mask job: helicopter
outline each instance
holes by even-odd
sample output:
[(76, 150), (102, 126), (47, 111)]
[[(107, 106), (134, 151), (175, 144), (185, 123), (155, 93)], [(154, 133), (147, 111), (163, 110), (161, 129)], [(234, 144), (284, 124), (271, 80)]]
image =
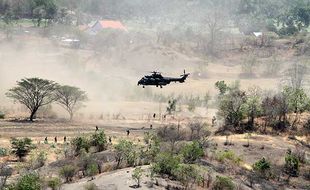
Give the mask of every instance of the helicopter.
[(138, 86), (141, 85), (145, 88), (145, 86), (154, 86), (162, 88), (162, 86), (164, 86), (171, 83), (172, 82), (177, 82), (184, 83), (187, 78), (190, 74), (191, 73), (186, 73), (184, 69), (184, 72), (181, 76), (180, 74), (180, 78), (174, 77), (163, 77), (161, 73), (156, 71), (155, 71), (150, 72), (152, 73), (151, 75), (147, 75), (143, 77), (143, 78), (139, 80), (137, 84)]

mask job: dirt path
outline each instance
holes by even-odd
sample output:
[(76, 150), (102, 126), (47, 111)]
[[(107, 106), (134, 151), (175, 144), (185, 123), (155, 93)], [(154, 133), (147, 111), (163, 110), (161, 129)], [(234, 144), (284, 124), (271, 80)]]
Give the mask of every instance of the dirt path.
[[(96, 184), (99, 188), (99, 189), (110, 190), (117, 190), (117, 189), (121, 190), (134, 189), (133, 185), (136, 185), (136, 183), (132, 178), (131, 176), (134, 169), (135, 168), (126, 168), (119, 170), (115, 171), (106, 173), (99, 175), (96, 176), (94, 180), (90, 181), (89, 182), (90, 178), (83, 179), (75, 183), (70, 184), (66, 184), (62, 186), (61, 190), (84, 190), (84, 186), (88, 184), (88, 183), (92, 183)], [(155, 189), (165, 189), (163, 188), (155, 187), (155, 185), (152, 189), (150, 186), (149, 188), (145, 181), (149, 181), (145, 175), (148, 172), (145, 172), (141, 181), (141, 186), (140, 190)], [(148, 166), (141, 167), (145, 170), (147, 170)]]

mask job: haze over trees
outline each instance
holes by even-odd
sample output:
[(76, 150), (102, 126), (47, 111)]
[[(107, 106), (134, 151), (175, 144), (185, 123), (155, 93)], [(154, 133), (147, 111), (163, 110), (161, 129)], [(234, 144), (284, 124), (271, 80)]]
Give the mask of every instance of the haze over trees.
[(70, 86), (65, 85), (65, 86), (58, 86), (55, 92), (56, 96), (56, 102), (61, 105), (61, 106), (67, 110), (70, 116), (70, 120), (72, 120), (73, 117), (75, 112), (83, 106), (82, 103), (86, 101), (87, 99), (87, 97), (86, 92), (83, 91), (76, 87)]
[(70, 86), (61, 86), (54, 82), (49, 80), (38, 78), (25, 78), (18, 81), (16, 87), (11, 88), (6, 94), (6, 96), (24, 105), (29, 109), (30, 113), (29, 121), (33, 121), (38, 110), (44, 106), (48, 105), (57, 100), (57, 104), (58, 103), (67, 110), (70, 115), (70, 120), (72, 119), (75, 112), (82, 106), (82, 102), (86, 102), (87, 98), (86, 92), (80, 90), (79, 88)]
[(40, 107), (47, 105), (51, 103), (56, 100), (55, 99), (54, 92), (57, 86), (57, 84), (53, 81), (37, 78), (28, 78), (24, 79), (21, 79), (23, 80), (17, 82), (17, 86), (10, 89), (6, 94), (8, 97), (24, 105), (29, 109), (30, 113), (30, 117), (29, 118), (32, 122), (35, 116)]

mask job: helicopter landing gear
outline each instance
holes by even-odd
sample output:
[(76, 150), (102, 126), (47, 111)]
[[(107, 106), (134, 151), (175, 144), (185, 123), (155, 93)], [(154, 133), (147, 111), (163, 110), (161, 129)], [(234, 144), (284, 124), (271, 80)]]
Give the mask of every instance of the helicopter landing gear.
[(162, 88), (162, 86), (159, 87)]

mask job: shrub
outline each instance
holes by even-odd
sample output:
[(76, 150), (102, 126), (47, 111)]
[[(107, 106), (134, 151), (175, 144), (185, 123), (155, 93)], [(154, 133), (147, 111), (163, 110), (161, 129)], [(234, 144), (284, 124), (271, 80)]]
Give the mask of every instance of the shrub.
[(225, 160), (229, 160), (234, 162), (236, 164), (241, 164), (239, 163), (243, 160), (240, 157), (236, 156), (234, 152), (230, 150), (225, 150), (227, 151), (220, 151), (216, 153), (216, 159), (220, 162), (224, 162)]
[(8, 154), (8, 153), (7, 149), (3, 148), (0, 147), (0, 157), (7, 156)]
[(173, 176), (173, 175), (172, 171), (178, 167), (180, 163), (180, 158), (176, 156), (174, 156), (170, 153), (165, 152), (163, 153), (158, 154), (156, 158), (155, 157), (155, 162), (153, 166), (152, 165), (152, 169), (155, 173), (163, 175), (164, 174), (171, 176)]
[(72, 179), (74, 176), (76, 172), (76, 168), (72, 165), (67, 165), (63, 167), (62, 167), (60, 171), (60, 175), (64, 177), (65, 177), (67, 183), (68, 182), (72, 181)]
[(285, 157), (285, 164), (284, 169), (285, 167), (285, 172), (290, 176), (296, 177), (298, 176), (299, 168), (299, 161), (296, 155), (292, 154), (290, 150), (289, 149)]
[(89, 165), (88, 163), (86, 170), (86, 174), (89, 176), (93, 176), (99, 173), (98, 165), (95, 163), (90, 163)]
[(255, 69), (259, 64), (259, 62), (256, 56), (254, 55), (250, 55), (244, 59), (242, 65), (242, 71), (244, 75), (244, 76), (249, 77), (253, 76), (254, 75), (254, 71)]
[(137, 182), (137, 187), (140, 187), (140, 182), (143, 172), (142, 168), (140, 167), (136, 167), (133, 172), (132, 174), (132, 178)]
[(195, 165), (185, 164), (180, 164), (179, 167), (175, 168), (173, 171), (173, 175), (175, 176), (177, 180), (181, 182), (186, 188), (187, 189), (190, 183), (190, 182), (197, 181), (198, 181), (201, 176), (199, 174), (196, 168), (195, 169)]
[(49, 187), (53, 190), (58, 190), (60, 188), (61, 184), (61, 180), (57, 177), (52, 177), (54, 178), (49, 179), (47, 183), (48, 184), (48, 188)]
[(216, 179), (213, 185), (212, 190), (234, 190), (235, 188), (235, 184), (233, 183), (231, 178), (223, 176), (216, 176)]
[(47, 159), (47, 153), (43, 151), (39, 151), (41, 152), (33, 152), (30, 156), (30, 161), (29, 159), (30, 164), (30, 168), (35, 169), (39, 168), (43, 166), (44, 166), (45, 163)]
[(20, 160), (24, 157), (34, 148), (32, 144), (32, 140), (28, 138), (19, 139), (13, 138), (11, 139), (12, 151), (17, 157), (19, 157)]
[(115, 146), (116, 154), (117, 167), (119, 167), (123, 160), (127, 160), (126, 161), (128, 165), (132, 165), (134, 164), (137, 157), (137, 156), (134, 145), (133, 144), (131, 141), (123, 140), (123, 139)]
[(71, 143), (73, 146), (75, 150), (76, 155), (79, 155), (80, 154), (82, 149), (83, 149), (87, 152), (89, 152), (89, 150), (91, 146), (89, 139), (85, 137), (74, 137), (76, 138), (72, 139)]
[(84, 187), (85, 190), (98, 190), (98, 187), (93, 183), (87, 183)]
[(184, 159), (184, 162), (187, 163), (192, 163), (196, 161), (197, 159), (201, 158), (204, 154), (203, 148), (200, 145), (197, 141), (195, 141), (191, 143), (186, 145), (181, 149), (181, 153)]
[(270, 162), (263, 157), (263, 158), (253, 164), (253, 167), (254, 171), (258, 172), (258, 173), (264, 177), (267, 177), (268, 172), (270, 171), (271, 166)]
[(12, 175), (13, 171), (14, 170), (10, 167), (9, 167), (7, 163), (0, 163), (0, 189), (2, 189), (6, 186), (6, 182), (8, 178)]
[(106, 136), (104, 132), (105, 131), (101, 131), (98, 133), (96, 133), (92, 135), (92, 139), (91, 142), (92, 146), (96, 146), (99, 152), (102, 151), (106, 150), (107, 146), (107, 141)]
[(42, 186), (40, 178), (38, 174), (33, 173), (29, 173), (24, 175), (18, 180), (18, 181), (14, 189), (17, 190), (41, 190), (42, 188)]

